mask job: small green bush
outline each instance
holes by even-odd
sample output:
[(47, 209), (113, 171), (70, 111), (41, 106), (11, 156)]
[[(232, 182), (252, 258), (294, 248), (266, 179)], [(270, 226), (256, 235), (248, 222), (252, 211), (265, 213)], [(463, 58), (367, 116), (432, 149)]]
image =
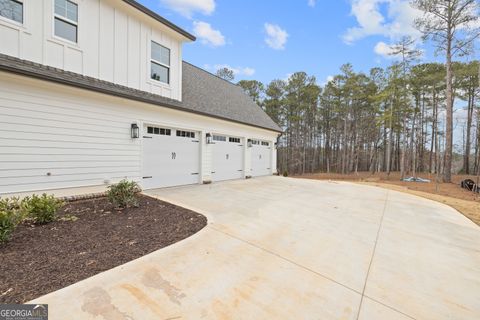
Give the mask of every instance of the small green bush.
[(55, 198), (54, 195), (48, 195), (45, 193), (40, 196), (34, 194), (30, 197), (26, 197), (23, 201), (24, 201), (28, 212), (28, 216), (37, 224), (43, 224), (51, 222), (56, 220), (57, 216), (57, 212), (64, 204), (64, 202), (60, 200)]
[(26, 212), (24, 202), (16, 197), (10, 198), (0, 199), (0, 244), (8, 241), (12, 233), (18, 224), (25, 216)]
[(107, 197), (112, 204), (117, 208), (125, 208), (133, 206), (136, 207), (138, 206), (138, 200), (136, 194), (141, 190), (139, 186), (136, 182), (132, 181), (123, 180), (118, 183), (109, 186), (107, 192)]
[(285, 170), (283, 173), (284, 178), (285, 177), (288, 177), (288, 171)]

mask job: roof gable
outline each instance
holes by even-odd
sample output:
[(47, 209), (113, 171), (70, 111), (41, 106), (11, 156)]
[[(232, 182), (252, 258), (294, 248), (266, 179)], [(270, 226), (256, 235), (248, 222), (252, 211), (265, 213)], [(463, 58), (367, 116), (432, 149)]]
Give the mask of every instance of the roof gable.
[(218, 77), (185, 61), (183, 62), (182, 103), (195, 111), (204, 113), (213, 114), (219, 117), (237, 122), (243, 123), (279, 132), (283, 131), (239, 86)]

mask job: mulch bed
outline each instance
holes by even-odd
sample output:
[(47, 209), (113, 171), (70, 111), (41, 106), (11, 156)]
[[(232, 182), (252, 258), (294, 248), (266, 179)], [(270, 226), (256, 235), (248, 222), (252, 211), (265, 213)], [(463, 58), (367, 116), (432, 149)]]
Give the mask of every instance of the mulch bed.
[[(66, 204), (58, 214), (65, 219), (38, 226), (23, 224), (18, 226), (9, 242), (0, 246), (0, 303), (23, 303), (127, 262), (186, 238), (201, 230), (208, 222), (204, 216), (189, 210), (145, 196), (139, 196), (139, 207), (125, 209), (121, 211), (114, 210), (105, 198), (72, 202)], [(79, 219), (73, 222), (72, 215)]]

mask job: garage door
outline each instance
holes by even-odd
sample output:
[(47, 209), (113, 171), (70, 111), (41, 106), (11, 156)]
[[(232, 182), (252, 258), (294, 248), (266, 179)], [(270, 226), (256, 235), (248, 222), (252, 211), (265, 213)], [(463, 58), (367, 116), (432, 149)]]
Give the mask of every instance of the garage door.
[(271, 174), (271, 145), (269, 142), (257, 140), (252, 140), (251, 157), (251, 172), (252, 176), (262, 176)]
[(147, 189), (192, 184), (199, 183), (200, 157), (200, 146), (197, 132), (192, 131), (147, 125), (144, 129), (143, 142), (143, 150), (142, 163), (143, 161), (142, 188)]
[(213, 139), (212, 172), (212, 180), (217, 181), (243, 178), (243, 154), (244, 147), (240, 138), (223, 135), (213, 135)]

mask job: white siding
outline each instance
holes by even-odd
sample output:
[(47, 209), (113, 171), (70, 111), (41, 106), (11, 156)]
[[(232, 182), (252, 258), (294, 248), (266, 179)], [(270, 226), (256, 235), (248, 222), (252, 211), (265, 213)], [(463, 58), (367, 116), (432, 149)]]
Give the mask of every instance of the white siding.
[[(207, 132), (219, 132), (247, 139), (252, 138), (276, 142), (277, 133), (270, 131), (208, 117), (183, 112), (69, 87), (0, 72), (0, 193), (7, 193), (81, 186), (101, 185), (107, 182), (114, 182), (124, 178), (140, 180), (141, 168), (142, 139), (130, 139), (130, 125), (135, 122), (142, 128), (144, 123), (149, 123), (194, 130), (202, 133), (200, 138), (202, 155), (201, 181), (211, 180), (211, 151), (204, 138)], [(245, 159), (250, 159), (247, 150)], [(276, 171), (273, 164), (272, 173)]]
[[(0, 18), (0, 53), (9, 55), (100, 79), (162, 95), (174, 99), (181, 100), (181, 48), (184, 38), (176, 32), (121, 1), (117, 0), (74, 0), (78, 5), (79, 14), (78, 23), (78, 44), (70, 43), (53, 35), (53, 0), (24, 0), (24, 24), (20, 25), (4, 18)], [(150, 43), (151, 39), (171, 49), (171, 80), (169, 85), (150, 80)]]

